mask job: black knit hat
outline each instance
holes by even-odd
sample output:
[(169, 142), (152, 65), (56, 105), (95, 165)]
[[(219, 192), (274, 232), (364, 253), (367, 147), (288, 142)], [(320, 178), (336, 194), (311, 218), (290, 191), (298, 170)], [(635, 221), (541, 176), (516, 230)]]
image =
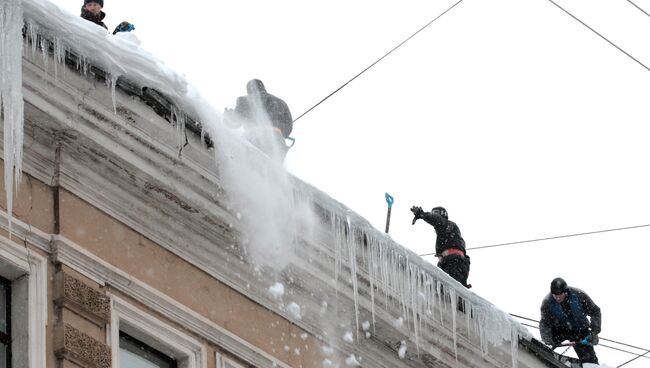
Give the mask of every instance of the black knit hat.
[(550, 286), (550, 290), (552, 294), (557, 295), (561, 294), (567, 291), (568, 287), (566, 281), (561, 278), (557, 277), (559, 278), (556, 278), (552, 281)]
[(89, 3), (93, 2), (97, 3), (103, 8), (104, 5), (103, 0), (84, 0), (84, 6)]

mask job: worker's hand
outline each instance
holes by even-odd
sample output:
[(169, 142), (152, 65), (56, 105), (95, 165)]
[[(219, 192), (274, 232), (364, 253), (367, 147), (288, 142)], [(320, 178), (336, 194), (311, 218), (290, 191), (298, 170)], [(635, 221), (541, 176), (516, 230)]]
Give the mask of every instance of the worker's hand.
[(415, 224), (416, 221), (421, 218), (424, 212), (421, 207), (417, 206), (413, 206), (411, 209), (414, 215), (414, 220), (413, 218), (412, 224)]
[(124, 21), (123, 21), (116, 27), (113, 33), (114, 34), (115, 34), (119, 32), (130, 32), (134, 30), (136, 30), (135, 29), (134, 25), (128, 22)]
[(589, 335), (591, 336), (591, 344), (594, 345), (598, 345), (599, 341), (599, 339), (598, 334), (591, 333), (593, 334)]

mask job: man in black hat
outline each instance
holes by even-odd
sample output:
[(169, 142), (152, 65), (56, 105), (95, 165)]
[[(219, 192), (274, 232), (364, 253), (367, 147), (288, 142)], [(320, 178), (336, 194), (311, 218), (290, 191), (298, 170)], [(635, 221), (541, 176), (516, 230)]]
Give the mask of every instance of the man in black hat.
[(470, 267), (470, 259), (465, 250), (465, 243), (458, 227), (453, 221), (448, 220), (448, 215), (446, 210), (442, 207), (434, 207), (431, 212), (425, 212), (420, 206), (414, 206), (410, 209), (414, 213), (413, 225), (418, 219), (422, 219), (434, 227), (437, 235), (435, 256), (439, 258), (438, 267), (440, 268), (456, 280), (466, 287), (471, 287), (467, 283)]
[(103, 20), (106, 15), (102, 10), (104, 4), (102, 0), (84, 0), (84, 4), (81, 9), (81, 17), (102, 27), (108, 30), (107, 26), (104, 24)]
[(550, 284), (550, 293), (544, 298), (541, 308), (540, 333), (543, 342), (548, 345), (557, 346), (566, 340), (570, 341), (581, 363), (588, 363), (599, 364), (594, 348), (598, 343), (598, 335), (601, 330), (601, 310), (586, 293), (578, 288), (568, 287), (567, 283), (561, 278), (555, 278)]

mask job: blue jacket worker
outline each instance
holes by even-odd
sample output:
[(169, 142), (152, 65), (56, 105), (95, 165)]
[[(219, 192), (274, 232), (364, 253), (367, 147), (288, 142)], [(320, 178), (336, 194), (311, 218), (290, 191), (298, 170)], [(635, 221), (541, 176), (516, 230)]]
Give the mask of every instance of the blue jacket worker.
[(410, 209), (414, 213), (413, 225), (418, 219), (422, 219), (434, 227), (437, 235), (435, 256), (439, 258), (438, 267), (440, 268), (464, 286), (469, 288), (467, 281), (470, 269), (470, 259), (465, 250), (465, 242), (462, 237), (459, 227), (452, 221), (448, 220), (448, 214), (444, 207), (434, 207), (431, 212), (424, 212), (421, 207), (414, 206)]
[(593, 346), (598, 344), (598, 335), (601, 331), (601, 310), (585, 292), (577, 288), (567, 286), (566, 281), (561, 278), (555, 278), (550, 284), (550, 293), (544, 298), (541, 308), (540, 333), (543, 343), (556, 347), (566, 340), (571, 342), (581, 363), (589, 363), (598, 364), (598, 359)]

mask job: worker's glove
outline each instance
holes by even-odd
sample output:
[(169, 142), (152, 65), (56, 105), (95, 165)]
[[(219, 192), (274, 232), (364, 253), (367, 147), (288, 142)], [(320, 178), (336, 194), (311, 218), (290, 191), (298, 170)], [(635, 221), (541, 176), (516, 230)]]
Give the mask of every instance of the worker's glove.
[(119, 32), (130, 32), (134, 30), (136, 30), (135, 29), (134, 25), (128, 22), (124, 21), (117, 26), (113, 32), (113, 34), (115, 34)]
[(590, 334), (586, 336), (581, 340), (580, 339), (579, 344), (584, 345), (597, 345), (598, 343), (598, 336), (596, 335)]
[(423, 216), (424, 212), (422, 208), (418, 206), (413, 206), (410, 210), (412, 211), (414, 215), (414, 220), (413, 218), (412, 224), (416, 224), (414, 223)]

